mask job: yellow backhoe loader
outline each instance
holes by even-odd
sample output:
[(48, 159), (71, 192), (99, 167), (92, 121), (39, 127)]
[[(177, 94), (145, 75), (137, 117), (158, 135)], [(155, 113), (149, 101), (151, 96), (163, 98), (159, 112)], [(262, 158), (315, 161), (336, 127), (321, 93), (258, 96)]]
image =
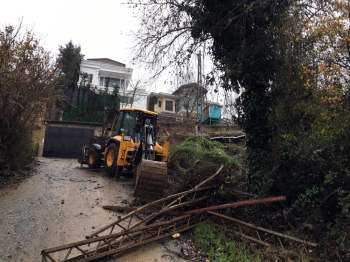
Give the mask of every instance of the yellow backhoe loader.
[(119, 110), (119, 115), (115, 125), (112, 125), (110, 136), (100, 143), (93, 143), (89, 146), (82, 149), (85, 160), (79, 163), (86, 163), (91, 168), (99, 168), (102, 164), (108, 174), (117, 178), (122, 172), (124, 168), (133, 172), (134, 196), (144, 199), (157, 199), (163, 197), (167, 173), (167, 163), (168, 158), (169, 142), (165, 141), (162, 147), (156, 140), (156, 134), (159, 129), (157, 126), (158, 114), (154, 112), (142, 109), (134, 108), (124, 108)]

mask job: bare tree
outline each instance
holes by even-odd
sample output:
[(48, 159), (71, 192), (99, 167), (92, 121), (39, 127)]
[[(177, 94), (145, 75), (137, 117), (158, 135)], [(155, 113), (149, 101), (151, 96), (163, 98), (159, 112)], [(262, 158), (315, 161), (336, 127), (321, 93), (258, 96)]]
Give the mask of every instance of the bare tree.
[(6, 129), (10, 127), (10, 123), (16, 121), (20, 121), (22, 125), (31, 125), (39, 117), (43, 117), (45, 105), (49, 103), (54, 103), (59, 94), (55, 88), (56, 73), (56, 69), (54, 61), (50, 54), (41, 47), (39, 39), (36, 39), (35, 35), (31, 30), (21, 34), (22, 27), (21, 23), (18, 27), (6, 26), (3, 31), (0, 31), (0, 92), (1, 96), (0, 105), (0, 116), (3, 124), (5, 124)]
[(50, 53), (45, 51), (40, 45), (40, 41), (31, 30), (23, 29), (21, 22), (18, 27), (10, 26), (6, 26), (0, 32), (0, 142), (0, 157), (9, 163), (13, 169), (20, 169), (31, 154), (32, 132), (40, 127), (41, 121), (44, 117), (46, 112), (55, 108), (56, 101), (59, 99), (59, 92), (56, 87), (57, 72), (55, 62)]
[[(153, 1), (141, 0), (129, 0), (128, 3), (135, 9), (137, 9), (137, 15), (141, 14), (140, 21), (140, 26), (137, 32), (134, 32), (134, 44), (133, 49), (134, 55), (133, 62), (151, 71), (151, 81), (166, 73), (168, 79), (164, 80), (173, 86), (170, 91), (174, 92), (180, 86), (192, 83), (198, 83), (209, 92), (217, 92), (222, 84), (220, 68), (212, 62), (212, 56), (211, 49), (213, 42), (210, 34), (201, 34), (193, 35), (200, 29), (196, 27), (193, 17), (193, 8), (197, 6), (200, 1), (196, 0), (187, 0), (183, 1), (175, 0), (157, 0)], [(183, 96), (178, 105), (185, 108), (187, 116), (193, 115), (196, 110), (199, 97), (197, 95), (188, 94), (187, 96)], [(203, 57), (210, 61), (211, 68), (209, 73), (202, 70), (200, 76), (197, 56), (202, 51)]]
[(192, 70), (188, 70), (191, 66), (190, 60), (191, 56), (197, 52), (202, 45), (209, 37), (203, 37), (199, 40), (195, 39), (191, 36), (192, 20), (186, 11), (186, 7), (195, 4), (195, 1), (190, 0), (184, 1), (169, 1), (165, 0), (157, 1), (129, 0), (128, 2), (132, 7), (141, 11), (140, 24), (138, 31), (133, 34), (135, 40), (133, 48), (134, 54), (133, 62), (142, 64), (144, 67), (152, 72), (152, 77), (155, 78), (167, 70), (168, 75), (172, 77), (176, 74), (180, 78), (189, 74)]
[[(146, 90), (145, 86), (147, 85), (147, 81), (141, 78), (134, 80), (131, 80), (128, 88), (125, 87), (120, 89), (120, 93), (119, 93), (121, 100), (120, 107), (122, 108), (129, 107), (133, 107), (136, 103), (141, 101), (141, 91)], [(146, 106), (145, 104), (144, 107)]]

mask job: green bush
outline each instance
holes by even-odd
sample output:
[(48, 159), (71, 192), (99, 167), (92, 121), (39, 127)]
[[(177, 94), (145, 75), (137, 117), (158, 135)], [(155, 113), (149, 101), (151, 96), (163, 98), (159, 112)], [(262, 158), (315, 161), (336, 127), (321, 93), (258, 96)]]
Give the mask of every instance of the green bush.
[(240, 165), (236, 158), (230, 156), (225, 152), (221, 143), (213, 141), (201, 136), (192, 136), (188, 138), (170, 154), (170, 158), (174, 157), (180, 160), (185, 167), (198, 160), (207, 163), (213, 163), (223, 165), (228, 169), (235, 168), (240, 168)]
[(0, 159), (1, 161), (0, 176), (5, 177), (14, 176), (18, 172), (25, 169), (32, 161), (33, 150), (33, 146), (31, 138), (31, 133), (25, 127), (17, 125), (14, 122), (13, 124), (18, 127), (13, 130), (1, 129), (0, 136), (7, 139), (1, 140), (0, 151)]
[[(258, 172), (250, 173), (250, 189), (262, 196), (285, 195), (287, 200), (282, 203), (287, 208), (283, 211), (272, 212), (266, 216), (266, 209), (262, 215), (260, 207), (254, 207), (257, 220), (260, 218), (265, 220), (283, 216), (280, 222), (285, 223), (284, 227), (289, 228), (293, 233), (320, 243), (322, 247), (327, 246), (336, 246), (337, 252), (343, 255), (350, 252), (350, 240), (349, 236), (350, 228), (350, 165), (349, 161), (350, 149), (350, 124), (349, 120), (350, 112), (339, 107), (336, 118), (327, 118), (322, 113), (327, 110), (310, 102), (304, 110), (304, 117), (298, 120), (304, 124), (293, 123), (294, 125), (289, 124), (290, 128), (280, 128), (272, 142), (275, 146), (269, 155), (265, 165), (261, 165)], [(331, 255), (324, 254), (324, 259), (332, 260)], [(320, 254), (325, 253), (325, 248), (320, 248)], [(311, 112), (314, 116), (310, 118), (310, 114), (305, 112)], [(289, 116), (288, 120), (292, 118), (297, 119), (297, 117)], [(284, 123), (283, 127), (288, 125)]]

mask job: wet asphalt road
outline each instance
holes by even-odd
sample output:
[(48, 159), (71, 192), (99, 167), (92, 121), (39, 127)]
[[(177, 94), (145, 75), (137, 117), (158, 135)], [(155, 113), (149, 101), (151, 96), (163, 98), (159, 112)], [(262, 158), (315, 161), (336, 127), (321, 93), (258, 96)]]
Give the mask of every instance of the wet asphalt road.
[[(121, 205), (132, 200), (133, 189), (131, 179), (119, 181), (109, 177), (101, 169), (97, 171), (89, 170), (85, 167), (81, 168), (75, 159), (63, 159), (39, 158), (32, 176), (15, 187), (0, 190), (0, 262), (16, 262), (20, 261), (31, 262), (41, 261), (41, 250), (82, 240), (96, 230), (116, 220), (118, 215), (124, 215), (103, 209), (102, 205)], [(175, 250), (174, 242), (163, 242), (163, 244), (155, 243), (127, 252), (119, 261), (182, 261), (166, 254), (166, 250), (170, 249)]]

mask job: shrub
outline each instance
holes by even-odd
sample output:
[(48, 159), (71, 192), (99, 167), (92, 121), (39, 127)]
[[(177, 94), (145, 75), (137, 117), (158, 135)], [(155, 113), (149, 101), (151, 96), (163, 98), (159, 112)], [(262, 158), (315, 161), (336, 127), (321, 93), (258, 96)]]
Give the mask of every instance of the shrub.
[(180, 160), (184, 168), (188, 167), (192, 163), (198, 160), (204, 163), (214, 163), (220, 165), (224, 165), (226, 169), (236, 168), (240, 168), (239, 162), (235, 158), (230, 156), (225, 152), (221, 143), (213, 141), (201, 136), (192, 136), (188, 138), (170, 154), (170, 158), (175, 158)]

